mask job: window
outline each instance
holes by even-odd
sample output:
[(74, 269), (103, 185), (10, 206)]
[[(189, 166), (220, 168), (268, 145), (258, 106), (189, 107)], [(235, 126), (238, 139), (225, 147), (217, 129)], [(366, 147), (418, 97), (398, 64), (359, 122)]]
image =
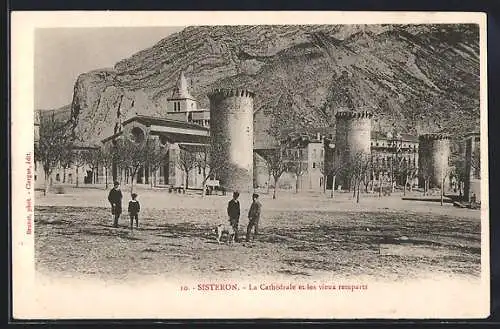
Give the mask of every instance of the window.
[(163, 135), (162, 134), (159, 138), (160, 144), (163, 146), (167, 145), (168, 141), (166, 137)]
[(142, 129), (138, 127), (134, 127), (131, 131), (132, 139), (135, 143), (141, 143), (143, 142), (145, 138), (145, 134), (143, 130)]

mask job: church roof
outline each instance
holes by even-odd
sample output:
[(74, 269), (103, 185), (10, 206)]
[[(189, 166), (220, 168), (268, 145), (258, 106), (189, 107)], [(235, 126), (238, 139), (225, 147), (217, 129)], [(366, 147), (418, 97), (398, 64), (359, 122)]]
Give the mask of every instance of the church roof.
[(181, 72), (179, 79), (169, 99), (190, 99), (194, 100), (195, 99), (190, 93), (188, 88), (188, 84), (183, 72)]
[(168, 119), (159, 117), (148, 116), (144, 115), (137, 115), (124, 121), (121, 125), (125, 125), (130, 122), (135, 121), (139, 122), (147, 126), (155, 125), (162, 126), (167, 126), (177, 128), (194, 129), (204, 131), (208, 131), (208, 128), (202, 127), (199, 125), (185, 121)]

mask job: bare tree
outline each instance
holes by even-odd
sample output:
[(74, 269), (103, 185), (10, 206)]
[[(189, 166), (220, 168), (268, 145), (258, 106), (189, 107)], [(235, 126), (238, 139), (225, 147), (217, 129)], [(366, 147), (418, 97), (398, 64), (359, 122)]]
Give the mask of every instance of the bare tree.
[(322, 174), (323, 184), (323, 193), (326, 193), (326, 185), (327, 177), (325, 161), (320, 161), (318, 165), (318, 168), (321, 174)]
[(440, 202), (441, 206), (443, 205), (444, 201), (444, 188), (446, 180), (451, 176), (453, 169), (453, 168), (449, 166), (449, 159), (446, 160), (448, 160), (447, 162), (443, 162), (441, 170), (442, 175), (440, 178)]
[(406, 189), (409, 183), (410, 185), (410, 191), (411, 189), (411, 181), (415, 178), (417, 174), (417, 167), (410, 162), (412, 161), (404, 160), (398, 168), (398, 172), (399, 174), (402, 178), (404, 183), (403, 184), (403, 194), (405, 197), (406, 193)]
[(269, 175), (273, 177), (274, 181), (273, 199), (276, 199), (276, 195), (278, 183), (282, 175), (287, 169), (287, 165), (286, 160), (283, 153), (284, 153), (285, 149), (282, 145), (278, 148), (267, 151), (265, 157), (267, 167)]
[(79, 168), (80, 168), (87, 164), (90, 157), (88, 154), (89, 152), (86, 150), (82, 150), (74, 149), (72, 153), (71, 162), (74, 168), (75, 168), (76, 182), (76, 186), (78, 189), (79, 185)]
[(90, 150), (85, 150), (82, 155), (83, 155), (85, 164), (89, 166), (92, 171), (92, 176), (93, 174), (92, 180), (91, 182), (95, 184), (98, 183), (98, 177), (97, 172), (98, 174), (98, 169), (101, 163), (101, 153), (100, 149), (88, 149)]
[(105, 172), (105, 188), (107, 191), (108, 187), (108, 170), (112, 167), (114, 155), (113, 151), (114, 153), (113, 147), (111, 143), (108, 143), (102, 147), (98, 150), (98, 154), (100, 163), (103, 165)]
[[(334, 198), (334, 194), (336, 181), (337, 176), (342, 172), (343, 172), (347, 164), (339, 161), (329, 161), (323, 163), (323, 169), (322, 169), (325, 175), (325, 177), (332, 176), (332, 188), (330, 196), (332, 198)], [(325, 190), (326, 188), (326, 177), (325, 179)]]
[(63, 178), (62, 182), (66, 184), (66, 172), (72, 165), (72, 158), (73, 156), (72, 151), (73, 153), (71, 146), (68, 146), (67, 148), (63, 150), (63, 153), (60, 160), (59, 165), (63, 170)]
[(368, 155), (361, 152), (354, 154), (351, 158), (349, 162), (349, 167), (351, 168), (351, 172), (354, 190), (356, 194), (356, 202), (359, 203), (360, 193), (360, 187), (361, 183), (365, 178), (370, 168), (371, 161), (369, 155)]
[(178, 157), (177, 158), (176, 162), (176, 166), (180, 169), (185, 173), (185, 189), (188, 189), (189, 179), (189, 174), (194, 167), (198, 164), (198, 160), (195, 153), (182, 149), (180, 149), (180, 152)]
[(209, 178), (214, 178), (218, 176), (221, 172), (225, 170), (229, 170), (231, 168), (227, 168), (226, 161), (226, 157), (223, 151), (225, 147), (227, 142), (223, 143), (213, 144), (209, 144), (202, 147), (200, 151), (196, 153), (197, 160), (197, 164), (202, 170), (203, 178), (202, 185), (203, 187), (202, 196), (206, 195), (204, 192), (206, 183)]
[(146, 154), (147, 150), (147, 144), (149, 140), (138, 142), (133, 141), (128, 138), (124, 137), (116, 140), (115, 147), (115, 154), (118, 166), (128, 171), (131, 181), (131, 194), (133, 191), (134, 183), (134, 179), (138, 171), (144, 164), (147, 158)]
[(52, 183), (51, 174), (56, 167), (62, 163), (68, 162), (69, 152), (71, 150), (72, 140), (67, 122), (58, 121), (54, 118), (47, 118), (41, 122), (39, 135), (40, 135), (39, 141), (35, 146), (35, 153), (37, 157), (41, 162), (43, 167), (45, 178), (45, 184), (44, 195), (46, 195), (50, 186)]
[(151, 180), (150, 178), (151, 187), (156, 186), (156, 174), (155, 174), (158, 170), (164, 163), (166, 155), (168, 152), (168, 145), (164, 146), (160, 144), (158, 140), (149, 139), (146, 151), (146, 163), (148, 163), (150, 170)]
[[(385, 170), (383, 163), (381, 163), (380, 159), (375, 159), (375, 161), (372, 161), (371, 167), (372, 166), (373, 181), (377, 179), (378, 183), (378, 196), (380, 197), (382, 196), (383, 182), (383, 174)], [(372, 183), (372, 187), (373, 189), (374, 182), (373, 182)]]
[(419, 167), (420, 175), (424, 181), (424, 187), (423, 194), (424, 196), (428, 195), (430, 186), (430, 181), (432, 174), (432, 165), (431, 160), (427, 157), (421, 157), (420, 159), (420, 163)]
[(363, 176), (363, 181), (362, 179), (365, 189), (365, 193), (368, 193), (368, 187), (371, 181), (372, 182), (373, 181), (371, 176), (373, 172), (373, 157), (371, 154), (367, 157), (366, 162), (367, 160), (367, 166)]
[(296, 179), (296, 186), (295, 193), (298, 193), (299, 189), (300, 181), (300, 177), (302, 177), (307, 171), (307, 162), (304, 162), (302, 154), (302, 149), (298, 149), (297, 152), (292, 152), (290, 158), (287, 162), (287, 171), (288, 171), (294, 174)]

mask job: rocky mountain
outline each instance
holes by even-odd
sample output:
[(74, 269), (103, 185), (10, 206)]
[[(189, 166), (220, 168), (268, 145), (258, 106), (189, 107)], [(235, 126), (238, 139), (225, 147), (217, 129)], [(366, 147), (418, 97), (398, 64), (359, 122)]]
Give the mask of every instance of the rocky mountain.
[(276, 129), (308, 129), (335, 126), (334, 114), (340, 109), (371, 109), (375, 114), (374, 126), (383, 129), (398, 129), (415, 133), (443, 131), (459, 136), (479, 126), (479, 28), (473, 25), (298, 25), (294, 26), (207, 26), (189, 27), (160, 41), (155, 45), (117, 63), (114, 68), (98, 70), (81, 74), (75, 84), (71, 112), (75, 134), (82, 140), (97, 141), (111, 134), (115, 125), (136, 113), (152, 115), (160, 115), (166, 111), (166, 99), (171, 92), (182, 70), (190, 82), (193, 96), (197, 97), (203, 107), (208, 107), (207, 93), (214, 88), (233, 87), (246, 88), (256, 92), (255, 110), (268, 112)]

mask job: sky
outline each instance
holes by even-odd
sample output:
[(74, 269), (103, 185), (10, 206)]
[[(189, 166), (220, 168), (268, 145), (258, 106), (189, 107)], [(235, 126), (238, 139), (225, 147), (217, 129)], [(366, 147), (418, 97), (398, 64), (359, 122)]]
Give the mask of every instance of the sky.
[(173, 33), (180, 31), (184, 27), (125, 27), (121, 28), (52, 28), (36, 29), (35, 34), (35, 53), (34, 57), (35, 73), (35, 109), (55, 109), (71, 103), (74, 84), (79, 74), (102, 68), (111, 68), (119, 61), (129, 57), (139, 51), (152, 46), (162, 39)]

